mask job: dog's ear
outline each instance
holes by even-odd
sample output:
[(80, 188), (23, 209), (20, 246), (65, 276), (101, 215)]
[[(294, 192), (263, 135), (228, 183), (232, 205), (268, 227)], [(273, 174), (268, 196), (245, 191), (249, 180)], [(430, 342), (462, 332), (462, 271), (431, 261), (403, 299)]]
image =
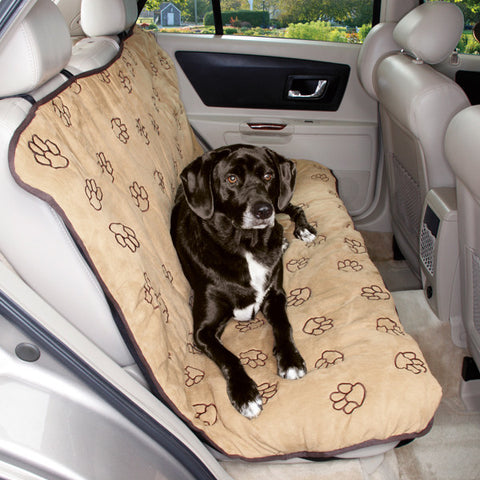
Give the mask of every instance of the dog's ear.
[(286, 208), (292, 198), (294, 190), (296, 178), (296, 168), (295, 163), (272, 150), (265, 148), (273, 160), (277, 170), (278, 186), (278, 190), (277, 207), (280, 212)]
[(180, 176), (183, 186), (186, 201), (193, 212), (203, 219), (208, 219), (212, 217), (214, 212), (214, 207), (213, 194), (211, 182), (213, 166), (212, 154), (208, 152), (196, 159), (191, 163), (181, 172)]

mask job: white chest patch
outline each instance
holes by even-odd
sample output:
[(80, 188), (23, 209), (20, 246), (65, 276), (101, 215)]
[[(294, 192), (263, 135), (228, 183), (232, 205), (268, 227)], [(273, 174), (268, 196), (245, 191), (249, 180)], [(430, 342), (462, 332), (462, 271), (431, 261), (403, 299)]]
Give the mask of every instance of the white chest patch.
[(243, 321), (248, 321), (253, 319), (256, 313), (258, 313), (268, 289), (266, 289), (266, 284), (268, 269), (264, 266), (255, 260), (250, 252), (247, 252), (245, 256), (250, 274), (250, 285), (255, 291), (255, 302), (247, 307), (240, 309), (234, 309), (233, 315), (236, 320)]

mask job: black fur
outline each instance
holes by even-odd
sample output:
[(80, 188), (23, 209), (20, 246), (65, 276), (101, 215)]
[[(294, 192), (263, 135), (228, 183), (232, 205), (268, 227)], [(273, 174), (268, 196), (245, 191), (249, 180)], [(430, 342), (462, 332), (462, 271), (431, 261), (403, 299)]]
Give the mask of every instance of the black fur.
[[(236, 316), (248, 321), (260, 309), (272, 326), (279, 374), (286, 378), (299, 378), (306, 373), (305, 363), (293, 342), (292, 331), (286, 313), (286, 296), (282, 286), (283, 278), (282, 254), (286, 246), (281, 225), (275, 219), (275, 213), (286, 212), (295, 222), (295, 235), (304, 240), (315, 238), (315, 229), (309, 225), (301, 208), (290, 204), (295, 182), (296, 172), (294, 163), (269, 149), (245, 145), (232, 145), (208, 152), (194, 161), (183, 170), (171, 221), (171, 235), (185, 274), (194, 292), (193, 313), (194, 339), (198, 348), (217, 364), (227, 381), (227, 392), (234, 407), (249, 419), (257, 416), (263, 406), (255, 383), (246, 373), (237, 357), (221, 344), (220, 337), (229, 319)], [(264, 296), (260, 294), (263, 286)]]

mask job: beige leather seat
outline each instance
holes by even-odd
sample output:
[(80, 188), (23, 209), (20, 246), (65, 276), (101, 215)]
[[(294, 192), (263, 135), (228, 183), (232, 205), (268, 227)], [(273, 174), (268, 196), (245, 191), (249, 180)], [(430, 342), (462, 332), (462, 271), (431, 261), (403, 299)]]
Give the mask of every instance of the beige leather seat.
[[(0, 217), (2, 227), (0, 231), (0, 253), (24, 280), (49, 303), (120, 365), (136, 375), (138, 369), (116, 326), (111, 310), (100, 286), (61, 219), (49, 205), (19, 187), (13, 178), (8, 166), (8, 148), (15, 131), (29, 113), (34, 102), (39, 101), (69, 79), (62, 73), (65, 68), (73, 73), (98, 67), (102, 61), (109, 61), (118, 49), (114, 47), (111, 38), (101, 37), (97, 43), (94, 39), (74, 48), (72, 57), (72, 43), (66, 23), (56, 5), (50, 0), (39, 0), (19, 25), (14, 25), (3, 43), (0, 53), (0, 64), (4, 67), (0, 76)], [(128, 28), (135, 22), (136, 15), (129, 13), (136, 8), (136, 0), (115, 0), (115, 9), (126, 12), (120, 19), (112, 17), (107, 8), (92, 9), (90, 16), (87, 9), (84, 20), (88, 33), (90, 22), (95, 26), (94, 35), (112, 35)], [(27, 51), (31, 58), (31, 62), (18, 62), (19, 56), (27, 56)], [(84, 1), (89, 4), (100, 3), (95, 0)], [(115, 21), (113, 30), (110, 24)], [(101, 31), (99, 21), (103, 27)]]
[(453, 119), (447, 129), (445, 143), (445, 149), (448, 160), (456, 176), (459, 240), (460, 268), (461, 275), (462, 317), (467, 335), (467, 341), (470, 352), (478, 366), (480, 366), (480, 134), (480, 106), (473, 106), (459, 112)]
[(455, 48), (463, 30), (463, 17), (461, 11), (453, 4), (441, 2), (427, 2), (412, 10), (396, 24), (384, 24), (373, 29), (364, 46), (366, 51), (359, 56), (360, 79), (366, 91), (379, 101), (382, 134), (393, 231), (399, 247), (412, 268), (420, 276), (418, 255), (420, 222), (424, 200), (429, 188), (454, 185), (454, 176), (445, 157), (443, 146), (444, 135), (449, 121), (459, 111), (469, 105), (467, 97), (457, 84), (431, 67), (446, 59)]

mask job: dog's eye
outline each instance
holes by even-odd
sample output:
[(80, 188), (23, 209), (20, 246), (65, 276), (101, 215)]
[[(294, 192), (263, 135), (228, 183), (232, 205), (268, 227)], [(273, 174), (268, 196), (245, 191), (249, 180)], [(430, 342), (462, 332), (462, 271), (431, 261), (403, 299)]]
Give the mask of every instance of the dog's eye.
[(271, 181), (273, 178), (273, 174), (269, 173), (265, 173), (263, 177), (267, 182)]
[(228, 175), (226, 179), (227, 182), (232, 185), (236, 184), (238, 181), (238, 177), (236, 175), (230, 174), (232, 175)]

